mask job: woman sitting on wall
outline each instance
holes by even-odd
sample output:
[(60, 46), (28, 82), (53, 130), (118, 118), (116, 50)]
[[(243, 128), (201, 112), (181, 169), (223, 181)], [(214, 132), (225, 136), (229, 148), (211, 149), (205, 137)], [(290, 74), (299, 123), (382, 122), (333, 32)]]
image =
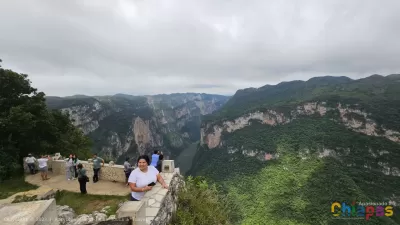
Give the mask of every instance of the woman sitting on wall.
[(128, 180), (129, 185), (132, 192), (131, 195), (131, 201), (138, 201), (142, 199), (145, 194), (145, 192), (150, 191), (157, 181), (161, 184), (163, 188), (168, 189), (168, 187), (156, 168), (154, 166), (150, 166), (150, 161), (148, 155), (143, 155), (138, 158), (137, 163), (138, 167), (134, 170), (131, 173)]
[(89, 180), (89, 179), (86, 174), (86, 170), (80, 162), (77, 166), (78, 170), (77, 172), (78, 174), (78, 179), (80, 186), (80, 190), (82, 194), (86, 194), (87, 192), (86, 188), (86, 184)]

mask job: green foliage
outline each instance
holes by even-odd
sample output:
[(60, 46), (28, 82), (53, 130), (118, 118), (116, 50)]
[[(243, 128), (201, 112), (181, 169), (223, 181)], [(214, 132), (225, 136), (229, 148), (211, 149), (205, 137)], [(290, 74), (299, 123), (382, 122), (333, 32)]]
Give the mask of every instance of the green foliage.
[(36, 201), (37, 199), (37, 195), (30, 196), (24, 195), (17, 195), (19, 196), (15, 196), (14, 201), (13, 199), (12, 203), (29, 202), (32, 201)]
[(90, 151), (90, 141), (76, 128), (72, 125), (68, 116), (64, 115), (57, 111), (51, 111), (47, 109), (43, 92), (39, 92), (34, 88), (30, 86), (30, 82), (25, 74), (19, 74), (12, 71), (0, 68), (0, 106), (0, 163), (2, 166), (0, 174), (0, 181), (9, 178), (14, 170), (18, 168), (22, 170), (22, 158), (29, 153), (36, 155), (59, 152), (62, 154), (68, 154), (73, 151), (83, 155)]
[(358, 104), (359, 108), (371, 113), (371, 118), (379, 123), (389, 129), (400, 130), (400, 99), (397, 97), (400, 96), (400, 77), (393, 75), (386, 77), (375, 75), (362, 79), (354, 80), (344, 77), (319, 77), (313, 78), (305, 82), (299, 81), (284, 82), (277, 85), (269, 85), (256, 89), (248, 89), (240, 90), (219, 110), (215, 113), (205, 116), (203, 120), (204, 123), (217, 123), (222, 120), (232, 120), (246, 113), (266, 109), (276, 109), (279, 111), (280, 107), (290, 108), (296, 106), (305, 101), (328, 101), (335, 104), (340, 102), (343, 104)]
[(227, 204), (227, 200), (220, 196), (215, 185), (210, 185), (203, 177), (196, 177), (194, 178), (189, 176), (185, 182), (185, 187), (180, 190), (178, 196), (178, 208), (170, 223), (172, 225), (192, 225), (227, 224), (231, 224), (228, 217), (229, 213), (229, 207)]
[[(398, 162), (400, 158), (399, 145), (385, 138), (369, 136), (354, 132), (348, 129), (327, 117), (320, 117), (316, 116), (298, 119), (284, 125), (272, 126), (256, 123), (231, 133), (223, 133), (223, 140), (226, 146), (219, 149), (200, 148), (195, 157), (193, 166), (189, 174), (205, 176), (223, 187), (227, 196), (233, 205), (239, 205), (237, 213), (229, 216), (236, 216), (238, 224), (366, 224), (365, 220), (333, 220), (329, 210), (330, 203), (336, 200), (343, 201), (373, 201), (378, 202), (387, 201), (391, 195), (400, 196), (400, 177), (383, 174), (382, 161), (389, 167), (398, 167)], [(277, 159), (263, 162), (254, 157), (246, 156), (241, 153), (245, 150), (255, 150), (262, 154), (266, 152), (280, 155)], [(400, 223), (400, 217), (395, 212), (394, 219), (382, 218), (374, 218), (367, 224), (393, 224)], [(334, 157), (318, 158), (318, 154), (324, 150), (332, 152)], [(299, 155), (305, 155), (306, 159), (301, 159)], [(231, 153), (227, 153), (228, 145)], [(370, 169), (363, 168), (366, 164)]]
[(38, 186), (25, 182), (24, 177), (18, 176), (17, 176), (10, 179), (2, 181), (2, 183), (0, 180), (0, 199), (4, 199), (9, 197), (19, 192), (22, 192), (32, 190), (38, 188)]
[(129, 199), (129, 196), (124, 196), (102, 195), (93, 195), (89, 194), (83, 195), (79, 193), (64, 191), (57, 191), (55, 197), (57, 205), (67, 205), (71, 207), (78, 214), (84, 214), (91, 213), (94, 211), (99, 211), (106, 206), (112, 206), (108, 212), (107, 210), (107, 215), (115, 215), (119, 203), (123, 202)]

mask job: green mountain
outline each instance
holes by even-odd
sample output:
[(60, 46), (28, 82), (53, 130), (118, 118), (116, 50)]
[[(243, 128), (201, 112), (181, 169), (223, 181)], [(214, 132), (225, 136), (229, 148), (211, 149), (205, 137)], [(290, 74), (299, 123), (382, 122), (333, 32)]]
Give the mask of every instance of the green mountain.
[[(400, 224), (400, 135), (400, 75), (391, 75), (387, 76), (373, 75), (366, 78), (355, 80), (345, 77), (318, 77), (305, 81), (295, 81), (240, 90), (219, 110), (203, 118), (201, 129), (201, 141), (189, 174), (196, 176), (203, 176), (219, 185), (232, 206), (236, 209), (230, 218), (238, 224), (271, 224), (275, 225), (302, 224)], [(382, 216), (379, 208), (367, 222), (365, 215), (361, 217), (334, 217), (330, 205), (335, 201), (351, 203), (356, 202), (384, 202), (396, 205), (392, 216)]]
[(165, 155), (174, 158), (178, 156), (181, 151), (200, 139), (200, 116), (209, 114), (218, 109), (228, 100), (227, 96), (191, 93), (185, 93), (183, 94), (157, 95), (151, 96), (135, 96), (122, 94), (118, 94), (111, 96), (91, 96), (77, 95), (69, 97), (46, 97), (46, 104), (51, 109), (57, 109), (69, 114), (75, 126), (81, 129), (93, 142), (92, 152), (96, 152), (105, 158), (119, 162), (123, 162), (126, 156), (136, 157), (140, 154), (147, 154), (154, 150), (159, 150), (163, 151)]

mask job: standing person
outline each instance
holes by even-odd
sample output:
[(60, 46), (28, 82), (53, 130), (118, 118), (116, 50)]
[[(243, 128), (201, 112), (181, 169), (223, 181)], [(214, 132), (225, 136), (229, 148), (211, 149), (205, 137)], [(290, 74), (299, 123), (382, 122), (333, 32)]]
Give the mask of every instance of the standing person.
[[(161, 184), (163, 188), (168, 189), (168, 186), (163, 179), (155, 167), (150, 165), (149, 158), (147, 155), (143, 155), (138, 158), (137, 162), (138, 168), (132, 171), (130, 175), (128, 180), (131, 191), (131, 201), (140, 201), (143, 197), (147, 191), (152, 190), (152, 186), (153, 187), (157, 181)], [(154, 183), (154, 185), (149, 184)]]
[(75, 175), (73, 179), (76, 179), (78, 176), (77, 171), (78, 167), (77, 167), (80, 162), (77, 157), (78, 156), (74, 155), (72, 157), (73, 161), (74, 173)]
[(98, 179), (99, 172), (101, 168), (101, 163), (102, 161), (102, 166), (104, 166), (104, 160), (101, 158), (96, 155), (98, 154), (94, 154), (93, 159), (93, 169), (94, 173), (93, 180), (94, 183), (98, 182), (99, 178)]
[(48, 180), (49, 178), (47, 176), (48, 171), (48, 167), (47, 162), (51, 159), (49, 155), (45, 156), (47, 155), (42, 155), (42, 158), (41, 158), (37, 160), (39, 164), (39, 169), (41, 172), (42, 181), (43, 180)]
[(74, 178), (75, 176), (75, 172), (73, 166), (74, 168), (72, 154), (70, 154), (69, 158), (66, 159), (66, 175), (68, 180), (70, 180)]
[(156, 169), (160, 172), (162, 172), (162, 168), (163, 154), (161, 151), (160, 154)]
[(86, 170), (80, 162), (77, 166), (77, 169), (78, 181), (80, 185), (80, 188), (81, 194), (87, 194), (86, 185), (89, 179), (86, 174)]
[(152, 156), (151, 165), (152, 166), (156, 167), (159, 159), (159, 151), (155, 150)]
[(25, 162), (26, 162), (31, 174), (34, 174), (35, 172), (35, 161), (37, 161), (35, 157), (32, 156), (32, 154), (28, 154), (28, 156), (25, 160)]
[(128, 179), (130, 174), (132, 170), (132, 167), (130, 163), (129, 162), (129, 157), (126, 157), (126, 161), (124, 163), (124, 171), (126, 179), (126, 186), (128, 186)]

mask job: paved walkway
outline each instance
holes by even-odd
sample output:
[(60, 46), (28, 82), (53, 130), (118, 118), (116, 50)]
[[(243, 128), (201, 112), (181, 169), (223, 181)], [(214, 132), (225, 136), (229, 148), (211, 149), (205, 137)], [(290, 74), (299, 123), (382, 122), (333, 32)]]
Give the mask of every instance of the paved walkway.
[[(51, 171), (48, 174), (49, 180), (42, 181), (40, 173), (33, 175), (27, 175), (25, 179), (26, 182), (36, 185), (41, 186), (45, 185), (53, 189), (61, 190), (65, 190), (73, 192), (80, 192), (79, 186), (79, 182), (76, 180), (72, 180), (68, 181), (64, 175), (59, 175), (53, 176)], [(124, 184), (119, 182), (105, 181), (100, 180), (96, 183), (91, 182), (93, 181), (88, 182), (86, 186), (88, 194), (101, 195), (113, 195), (124, 196), (129, 195), (130, 191), (129, 187)]]

